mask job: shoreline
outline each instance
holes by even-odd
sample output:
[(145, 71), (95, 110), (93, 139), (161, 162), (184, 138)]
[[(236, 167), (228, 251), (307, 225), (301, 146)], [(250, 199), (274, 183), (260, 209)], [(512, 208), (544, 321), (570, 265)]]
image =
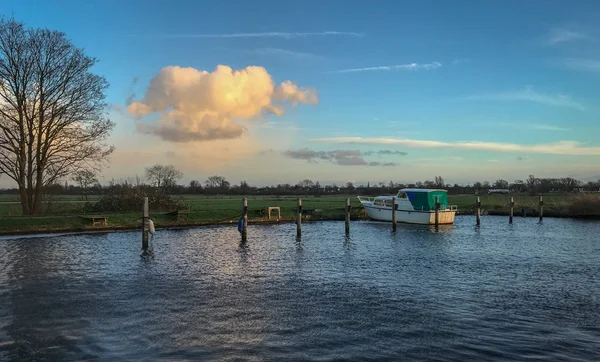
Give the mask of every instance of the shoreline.
[[(61, 228), (42, 228), (35, 230), (28, 230), (0, 231), (0, 237), (23, 236), (39, 237), (41, 235), (76, 235), (91, 234), (110, 233), (141, 230), (141, 225), (135, 226), (127, 225), (117, 226), (95, 227)], [(237, 220), (231, 220), (212, 222), (195, 222), (181, 223), (161, 226), (157, 226), (155, 230), (174, 230), (215, 226), (234, 225), (237, 229)], [(544, 212), (544, 218), (569, 218), (577, 220), (600, 221), (600, 216), (592, 215), (583, 215), (577, 216), (567, 215), (563, 215), (551, 212)], [(278, 220), (258, 219), (248, 219), (249, 225), (262, 225), (296, 223), (296, 218), (282, 218)], [(482, 210), (482, 216), (509, 216), (508, 211)], [(314, 219), (308, 218), (301, 221), (304, 223), (310, 223), (326, 221), (344, 221), (344, 218), (328, 218)], [(520, 213), (514, 213), (514, 218), (535, 218), (540, 217), (537, 212), (528, 212), (526, 217)], [(475, 216), (475, 211), (471, 210), (457, 212), (456, 216)], [(368, 221), (369, 219), (365, 217), (354, 217), (351, 221)]]

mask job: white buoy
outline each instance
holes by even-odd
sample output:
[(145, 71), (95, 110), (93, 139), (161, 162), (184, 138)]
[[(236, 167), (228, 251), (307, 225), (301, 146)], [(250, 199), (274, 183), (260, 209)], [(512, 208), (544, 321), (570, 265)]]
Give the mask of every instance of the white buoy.
[(153, 221), (150, 219), (148, 219), (148, 224), (149, 232), (153, 237), (155, 233), (155, 227)]

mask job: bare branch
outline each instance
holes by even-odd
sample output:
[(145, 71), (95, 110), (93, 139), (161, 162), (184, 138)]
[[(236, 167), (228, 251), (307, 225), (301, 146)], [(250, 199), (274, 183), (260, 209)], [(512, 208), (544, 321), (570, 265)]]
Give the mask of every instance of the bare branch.
[(44, 187), (82, 169), (99, 170), (115, 148), (105, 143), (115, 125), (105, 115), (106, 104), (104, 100), (108, 83), (104, 77), (91, 73), (91, 69), (97, 60), (86, 55), (83, 50), (74, 46), (63, 33), (44, 29), (29, 29), (17, 21), (0, 19), (0, 173), (6, 174), (18, 183), (24, 213), (39, 213)]

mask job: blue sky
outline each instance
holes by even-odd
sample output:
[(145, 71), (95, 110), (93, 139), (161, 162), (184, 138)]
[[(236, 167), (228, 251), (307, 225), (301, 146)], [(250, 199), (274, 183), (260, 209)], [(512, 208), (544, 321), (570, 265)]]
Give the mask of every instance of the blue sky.
[[(451, 182), (524, 178), (531, 173), (542, 176), (600, 177), (600, 168), (594, 163), (600, 153), (600, 105), (600, 27), (597, 23), (599, 1), (471, 1), (455, 2), (433, 1), (410, 2), (400, 1), (316, 1), (294, 2), (268, 1), (1, 1), (1, 12), (34, 27), (47, 27), (65, 32), (76, 44), (101, 61), (95, 69), (112, 83), (106, 99), (120, 110), (110, 113), (117, 125), (112, 139), (117, 148), (111, 167), (103, 172), (105, 178), (133, 176), (141, 173), (145, 164), (131, 165), (132, 156), (152, 162), (173, 162), (185, 171), (186, 179), (201, 179), (218, 172), (235, 181), (245, 179), (258, 183), (293, 182), (305, 177), (323, 181), (412, 181), (432, 178), (439, 173)], [(166, 66), (190, 67), (212, 73), (219, 64), (240, 70), (248, 66), (262, 66), (277, 84), (286, 80), (318, 92), (318, 103), (289, 106), (283, 115), (240, 120), (249, 130), (238, 139), (201, 140), (179, 142), (140, 132), (137, 123), (157, 121), (159, 111), (136, 120), (125, 110), (127, 97), (135, 92), (135, 100), (143, 101), (147, 85)], [(359, 152), (341, 155), (338, 150)]]

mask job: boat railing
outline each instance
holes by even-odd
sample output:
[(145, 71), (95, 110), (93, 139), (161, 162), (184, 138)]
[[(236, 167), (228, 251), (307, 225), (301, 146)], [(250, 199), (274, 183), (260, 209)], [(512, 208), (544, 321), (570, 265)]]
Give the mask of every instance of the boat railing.
[(374, 202), (375, 197), (367, 197), (361, 196), (357, 196), (358, 199), (361, 203), (366, 202)]
[[(441, 205), (440, 207), (440, 211), (457, 211), (457, 205)], [(435, 207), (433, 207), (428, 210), (429, 211), (435, 211)], [(425, 211), (426, 210), (423, 206), (421, 209), (421, 210)]]

